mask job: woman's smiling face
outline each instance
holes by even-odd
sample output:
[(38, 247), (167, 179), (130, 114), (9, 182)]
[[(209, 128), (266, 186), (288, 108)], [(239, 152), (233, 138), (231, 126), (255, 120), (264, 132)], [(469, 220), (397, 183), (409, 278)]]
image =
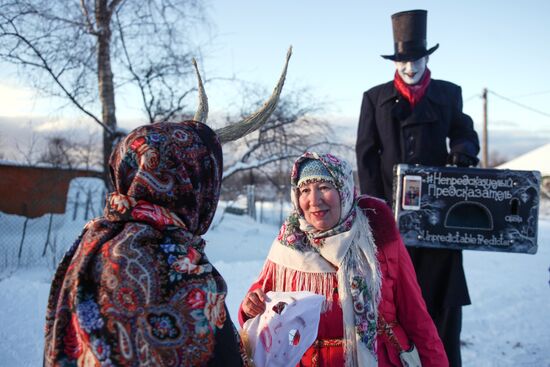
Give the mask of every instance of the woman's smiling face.
[(339, 222), (341, 214), (341, 206), (339, 193), (333, 184), (321, 181), (317, 182), (305, 183), (298, 188), (298, 195), (299, 207), (303, 214), (306, 221), (319, 231), (325, 231), (334, 227)]

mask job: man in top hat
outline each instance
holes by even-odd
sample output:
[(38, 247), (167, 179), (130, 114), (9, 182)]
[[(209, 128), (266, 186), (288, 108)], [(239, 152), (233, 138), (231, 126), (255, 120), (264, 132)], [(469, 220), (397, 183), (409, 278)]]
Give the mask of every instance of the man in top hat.
[[(447, 81), (431, 79), (431, 72), (427, 67), (429, 56), (438, 48), (438, 44), (428, 49), (426, 38), (427, 10), (412, 10), (392, 14), (394, 54), (381, 57), (395, 61), (396, 70), (393, 81), (374, 87), (363, 94), (356, 146), (358, 172), (361, 192), (385, 199), (388, 204), (392, 203), (393, 165), (400, 163), (442, 166), (449, 164), (460, 166), (474, 166), (478, 163), (479, 142), (470, 117), (462, 112), (462, 96), (460, 87)], [(460, 335), (462, 319), (462, 306), (470, 303), (462, 262), (462, 252), (458, 250), (419, 248), (408, 247), (425, 301), (445, 347), (451, 366), (461, 366), (460, 345)], [(449, 151), (446, 145), (449, 138)]]

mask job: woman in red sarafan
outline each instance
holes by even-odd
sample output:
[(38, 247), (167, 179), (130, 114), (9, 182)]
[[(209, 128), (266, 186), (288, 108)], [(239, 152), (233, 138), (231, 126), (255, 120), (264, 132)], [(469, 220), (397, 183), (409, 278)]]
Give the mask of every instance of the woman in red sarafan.
[(248, 319), (262, 313), (265, 308), (265, 293), (269, 291), (310, 291), (325, 296), (325, 303), (321, 313), (317, 339), (304, 355), (297, 366), (402, 366), (398, 348), (408, 350), (415, 345), (423, 366), (448, 366), (447, 358), (436, 329), (426, 310), (410, 259), (397, 230), (391, 211), (384, 202), (374, 198), (356, 195), (351, 168), (348, 163), (332, 155), (307, 152), (295, 162), (291, 176), (292, 189), (291, 196), (294, 209), (285, 222), (273, 244), (260, 276), (250, 288), (239, 309), (239, 320), (241, 325)]

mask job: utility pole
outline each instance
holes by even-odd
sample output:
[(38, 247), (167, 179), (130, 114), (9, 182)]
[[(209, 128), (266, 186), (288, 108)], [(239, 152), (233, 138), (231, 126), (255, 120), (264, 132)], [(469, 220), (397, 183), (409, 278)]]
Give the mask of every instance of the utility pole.
[(489, 164), (488, 149), (488, 133), (487, 128), (488, 124), (487, 111), (487, 88), (484, 88), (482, 93), (483, 105), (483, 134), (482, 138), (483, 142), (482, 149), (482, 168), (487, 168)]

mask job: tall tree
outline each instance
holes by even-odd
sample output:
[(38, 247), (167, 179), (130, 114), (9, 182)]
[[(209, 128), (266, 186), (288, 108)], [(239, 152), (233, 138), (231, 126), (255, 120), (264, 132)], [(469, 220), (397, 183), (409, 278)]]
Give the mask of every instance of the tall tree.
[(141, 98), (141, 107), (148, 122), (168, 119), (186, 109), (186, 97), (196, 85), (185, 80), (187, 76), (193, 76), (191, 58), (198, 53), (198, 48), (189, 40), (197, 35), (193, 31), (205, 24), (204, 11), (199, 0), (91, 0), (69, 1), (29, 0), (5, 0), (0, 5), (0, 58), (24, 68), (35, 87), (48, 95), (60, 97), (89, 117), (103, 128), (103, 163), (105, 176), (109, 157), (117, 135), (116, 93), (122, 88), (134, 89)]
[(60, 168), (77, 169), (85, 169), (89, 170), (96, 169), (101, 166), (101, 157), (97, 148), (99, 145), (97, 139), (97, 134), (89, 134), (84, 137), (77, 138), (76, 134), (64, 133), (65, 134), (59, 133), (42, 138), (43, 143), (38, 155), (37, 162), (44, 163)]
[[(249, 173), (262, 175), (278, 190), (286, 188), (288, 177), (293, 160), (308, 150), (330, 151), (337, 152), (350, 149), (336, 140), (331, 128), (327, 121), (318, 117), (322, 112), (323, 104), (314, 98), (308, 89), (303, 88), (287, 93), (281, 97), (276, 108), (265, 124), (254, 133), (249, 135), (243, 139), (231, 143), (232, 147), (226, 150), (226, 166), (224, 170), (223, 179), (227, 180), (235, 174)], [(248, 115), (250, 107), (261, 103), (258, 97), (264, 94), (257, 89), (252, 89), (247, 92), (242, 111), (241, 116)], [(228, 121), (234, 120), (240, 117), (229, 117)], [(255, 103), (250, 103), (248, 99), (253, 99)]]
[(73, 150), (73, 143), (65, 137), (59, 136), (52, 136), (47, 139), (47, 143), (45, 151), (41, 155), (39, 159), (40, 162), (52, 164), (55, 167), (65, 167), (71, 169), (75, 168), (76, 163), (70, 151)]

